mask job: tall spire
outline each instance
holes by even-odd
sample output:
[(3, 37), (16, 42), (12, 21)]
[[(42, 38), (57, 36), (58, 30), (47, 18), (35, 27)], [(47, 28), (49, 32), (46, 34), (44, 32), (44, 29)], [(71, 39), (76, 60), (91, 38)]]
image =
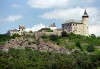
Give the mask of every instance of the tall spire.
[(82, 17), (89, 17), (86, 11), (86, 9)]

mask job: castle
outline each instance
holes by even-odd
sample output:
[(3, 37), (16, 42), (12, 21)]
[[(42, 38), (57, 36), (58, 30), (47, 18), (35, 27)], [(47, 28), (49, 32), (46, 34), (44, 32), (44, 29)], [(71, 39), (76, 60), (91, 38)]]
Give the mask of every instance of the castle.
[(89, 17), (86, 11), (86, 9), (82, 17), (82, 20), (75, 20), (71, 19), (73, 20), (68, 20), (63, 23), (62, 25), (62, 29), (65, 31), (67, 31), (67, 33), (71, 33), (72, 31), (72, 33), (81, 35), (85, 36), (89, 36), (88, 31), (88, 19)]
[[(75, 20), (71, 19), (73, 20), (68, 20), (63, 23), (62, 25), (62, 29), (57, 29), (56, 25), (55, 24), (55, 23), (52, 24), (48, 27), (50, 28), (43, 28), (39, 31), (35, 32), (35, 34), (40, 34), (38, 35), (43, 34), (51, 35), (52, 34), (61, 35), (62, 30), (63, 31), (66, 31), (68, 33), (72, 33), (81, 35), (85, 36), (89, 36), (88, 31), (88, 19), (89, 17), (86, 11), (86, 9), (82, 17), (82, 20)], [(23, 26), (19, 26), (19, 30), (13, 29), (15, 30), (10, 30), (9, 29), (8, 34), (12, 35), (15, 34), (23, 35), (23, 34), (25, 31), (25, 27)], [(49, 29), (53, 30), (52, 31), (51, 33)], [(49, 30), (49, 31), (48, 32), (48, 30)]]
[(6, 33), (12, 36), (13, 34), (17, 34), (21, 35), (24, 34), (25, 30), (25, 27), (23, 25), (19, 25), (19, 30), (16, 29), (10, 30)]

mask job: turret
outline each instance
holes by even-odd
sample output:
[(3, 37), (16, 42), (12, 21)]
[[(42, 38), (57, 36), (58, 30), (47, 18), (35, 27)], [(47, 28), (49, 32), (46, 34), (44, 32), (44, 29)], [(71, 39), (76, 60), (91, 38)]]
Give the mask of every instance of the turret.
[(88, 18), (89, 17), (86, 11), (86, 9), (82, 17), (83, 18)]
[(82, 17), (83, 27), (83, 34), (84, 36), (88, 36), (89, 35), (88, 32), (88, 19), (89, 17), (86, 11), (86, 9)]
[(25, 30), (25, 26), (21, 25), (19, 25), (20, 36), (21, 34), (22, 36)]
[(20, 31), (24, 31), (25, 29), (26, 28), (22, 25), (19, 25), (19, 29)]

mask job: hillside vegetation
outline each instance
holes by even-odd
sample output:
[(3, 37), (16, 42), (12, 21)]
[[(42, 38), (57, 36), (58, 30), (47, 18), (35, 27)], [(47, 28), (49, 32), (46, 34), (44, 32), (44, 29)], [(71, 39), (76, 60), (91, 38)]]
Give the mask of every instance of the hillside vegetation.
[(80, 54), (78, 53), (79, 54), (74, 53), (69, 55), (57, 53), (51, 52), (44, 52), (34, 51), (30, 49), (11, 49), (7, 52), (0, 52), (0, 69), (99, 69), (100, 67), (100, 52), (99, 50), (98, 54), (93, 55), (89, 55), (85, 53)]
[[(46, 35), (44, 34), (38, 38), (37, 38), (33, 35), (27, 35), (23, 36), (15, 35), (11, 36), (7, 35), (0, 35), (0, 47), (4, 47), (5, 48), (0, 50), (0, 69), (100, 69), (100, 37), (96, 37), (93, 33), (91, 36), (87, 37), (79, 35), (76, 35), (72, 33), (71, 34), (67, 34), (64, 30), (61, 34), (61, 36), (53, 35)], [(9, 49), (6, 53), (4, 49), (8, 49)]]

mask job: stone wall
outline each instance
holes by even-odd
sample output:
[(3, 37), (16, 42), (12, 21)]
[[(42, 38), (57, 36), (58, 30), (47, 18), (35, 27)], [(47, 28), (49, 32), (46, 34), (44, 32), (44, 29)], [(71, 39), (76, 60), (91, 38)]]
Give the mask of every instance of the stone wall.
[(52, 32), (42, 32), (44, 31), (40, 32), (35, 32), (35, 37), (38, 38), (44, 34), (49, 35), (56, 35), (60, 36), (62, 31), (63, 30), (55, 30)]

